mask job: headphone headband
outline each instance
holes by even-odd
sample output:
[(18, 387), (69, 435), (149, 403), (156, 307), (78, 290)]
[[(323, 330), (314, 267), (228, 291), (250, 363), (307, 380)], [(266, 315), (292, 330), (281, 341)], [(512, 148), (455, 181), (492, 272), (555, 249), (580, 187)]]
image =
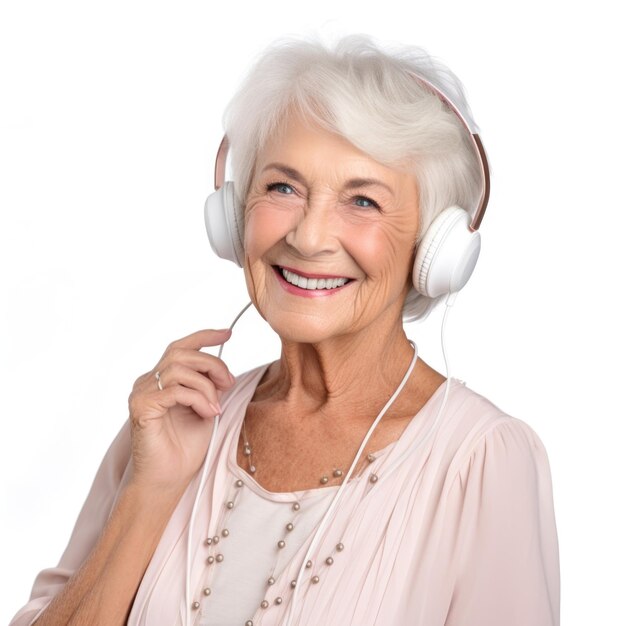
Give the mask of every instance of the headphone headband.
[(225, 179), (225, 169), (226, 159), (229, 147), (229, 141), (226, 135), (224, 135), (220, 143), (216, 157), (214, 172), (214, 188), (216, 191), (223, 186)]
[(488, 161), (479, 135), (473, 131), (466, 119), (450, 98), (431, 82), (413, 72), (408, 72), (416, 81), (420, 82), (430, 89), (446, 105), (453, 111), (464, 126), (473, 140), (473, 145), (481, 167), (482, 178), (483, 182), (481, 198), (475, 210), (469, 225), (470, 231), (476, 231), (480, 226), (488, 203), (490, 192), (490, 179)]

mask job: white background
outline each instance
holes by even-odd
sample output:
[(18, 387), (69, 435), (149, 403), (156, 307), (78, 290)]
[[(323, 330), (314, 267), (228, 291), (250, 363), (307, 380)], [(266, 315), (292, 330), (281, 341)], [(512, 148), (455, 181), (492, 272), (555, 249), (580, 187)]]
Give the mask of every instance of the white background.
[[(169, 342), (199, 329), (226, 327), (248, 299), (240, 269), (211, 255), (201, 209), (211, 187), (213, 159), (221, 134), (221, 112), (256, 54), (277, 37), (286, 34), (367, 32), (382, 41), (418, 44), (450, 66), (463, 81), (492, 166), (492, 196), (482, 229), (483, 250), (475, 274), (449, 314), (447, 342), (453, 375), (535, 429), (548, 451), (552, 472), (562, 568), (562, 622), (574, 626), (623, 621), (624, 489), (623, 327), (624, 211), (624, 51), (622, 23), (608, 1), (498, 3), (486, 0), (420, 3), (319, 0), (309, 4), (271, 0), (256, 4), (193, 2), (56, 2), (4, 1), (0, 10), (0, 269), (0, 389), (2, 394), (0, 622), (5, 623), (27, 601), (36, 572), (57, 564), (101, 458), (127, 417), (127, 399), (135, 378), (152, 368)], [(254, 311), (247, 312), (223, 356), (237, 373), (278, 356), (278, 343)], [(426, 324), (407, 327), (423, 358), (444, 373), (439, 341), (440, 309)]]

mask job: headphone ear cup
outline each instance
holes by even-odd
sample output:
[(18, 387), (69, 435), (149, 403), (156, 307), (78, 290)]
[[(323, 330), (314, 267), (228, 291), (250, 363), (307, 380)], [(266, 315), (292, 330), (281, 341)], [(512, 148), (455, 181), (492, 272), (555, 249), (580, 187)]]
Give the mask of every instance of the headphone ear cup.
[(204, 208), (205, 225), (212, 249), (219, 257), (236, 263), (239, 267), (243, 267), (244, 258), (243, 235), (243, 228), (241, 228), (240, 213), (236, 205), (233, 181), (226, 181), (220, 188), (207, 197)]
[(470, 217), (466, 211), (457, 206), (451, 206), (442, 211), (433, 221), (422, 238), (418, 247), (412, 274), (414, 288), (418, 293), (433, 298), (446, 294), (458, 292), (468, 281), (475, 267), (480, 251), (480, 233), (469, 229)]

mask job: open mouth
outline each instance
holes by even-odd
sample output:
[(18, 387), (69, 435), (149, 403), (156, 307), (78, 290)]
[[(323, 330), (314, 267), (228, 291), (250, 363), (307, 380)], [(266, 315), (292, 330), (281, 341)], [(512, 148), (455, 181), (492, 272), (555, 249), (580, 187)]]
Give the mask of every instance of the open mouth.
[(274, 270), (280, 278), (291, 286), (307, 291), (329, 291), (338, 289), (355, 280), (347, 277), (317, 276), (310, 277), (300, 274), (280, 266), (272, 266)]

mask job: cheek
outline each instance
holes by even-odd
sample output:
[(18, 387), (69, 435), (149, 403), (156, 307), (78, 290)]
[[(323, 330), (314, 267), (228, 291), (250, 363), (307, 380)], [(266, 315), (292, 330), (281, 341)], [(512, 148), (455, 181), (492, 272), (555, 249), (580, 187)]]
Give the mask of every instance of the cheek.
[(399, 275), (404, 274), (404, 268), (408, 272), (415, 248), (414, 239), (411, 231), (394, 228), (365, 228), (352, 232), (349, 242), (348, 251), (354, 258), (359, 260), (359, 264), (366, 275), (374, 278), (383, 275)]
[(286, 235), (288, 231), (288, 220), (284, 211), (278, 211), (267, 204), (259, 202), (249, 207), (246, 211), (246, 215), (244, 231), (244, 250), (251, 264), (260, 258)]

